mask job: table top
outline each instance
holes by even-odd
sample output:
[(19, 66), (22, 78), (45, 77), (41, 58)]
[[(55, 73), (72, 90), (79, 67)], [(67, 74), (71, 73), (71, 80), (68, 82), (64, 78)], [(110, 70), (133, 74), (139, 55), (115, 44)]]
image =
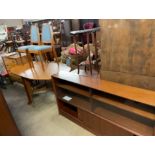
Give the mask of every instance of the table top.
[(59, 63), (59, 66), (57, 63), (53, 62), (48, 63), (44, 63), (44, 68), (46, 69), (43, 69), (41, 63), (39, 62), (34, 62), (34, 68), (30, 68), (29, 64), (27, 63), (22, 65), (18, 65), (14, 67), (10, 70), (11, 73), (27, 79), (34, 80), (51, 80), (51, 75), (55, 74), (59, 72), (61, 70), (69, 72), (70, 71), (70, 67), (66, 66), (65, 64)]

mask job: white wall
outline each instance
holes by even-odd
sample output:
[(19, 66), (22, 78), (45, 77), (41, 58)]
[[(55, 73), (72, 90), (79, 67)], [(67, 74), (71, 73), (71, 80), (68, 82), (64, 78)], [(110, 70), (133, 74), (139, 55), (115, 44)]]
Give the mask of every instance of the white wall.
[(21, 26), (23, 25), (23, 19), (0, 19), (0, 25), (4, 25), (2, 24), (9, 26), (7, 27), (18, 26), (16, 27)]

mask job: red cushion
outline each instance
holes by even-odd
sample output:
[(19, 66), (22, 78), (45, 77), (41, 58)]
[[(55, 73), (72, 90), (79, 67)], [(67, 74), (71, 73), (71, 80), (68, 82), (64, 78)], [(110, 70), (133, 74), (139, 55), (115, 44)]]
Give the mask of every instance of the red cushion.
[(3, 71), (1, 74), (1, 76), (5, 77), (10, 75), (9, 74), (7, 71)]

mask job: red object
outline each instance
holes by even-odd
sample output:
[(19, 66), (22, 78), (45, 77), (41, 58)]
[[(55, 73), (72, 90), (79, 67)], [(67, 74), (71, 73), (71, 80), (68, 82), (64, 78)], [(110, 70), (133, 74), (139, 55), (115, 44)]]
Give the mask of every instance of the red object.
[(73, 54), (72, 55), (76, 54), (76, 52), (75, 48), (70, 48), (69, 50), (69, 54)]
[(9, 76), (8, 72), (6, 71), (5, 71), (1, 73), (1, 76), (5, 77)]
[[(95, 27), (93, 26), (95, 26), (93, 22), (88, 22), (83, 25), (83, 29), (91, 29)], [(86, 34), (83, 34), (83, 43), (86, 44), (87, 43), (87, 39)], [(90, 44), (92, 41), (91, 35), (90, 34), (89, 38)]]

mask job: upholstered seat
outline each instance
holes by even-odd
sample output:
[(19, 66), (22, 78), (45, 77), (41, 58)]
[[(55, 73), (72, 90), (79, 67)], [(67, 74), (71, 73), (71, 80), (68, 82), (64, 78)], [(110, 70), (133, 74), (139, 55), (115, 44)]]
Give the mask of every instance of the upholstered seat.
[(32, 46), (34, 45), (27, 45), (25, 46), (18, 47), (18, 51), (23, 51), (27, 50)]
[(52, 46), (48, 45), (38, 45), (40, 46), (36, 45), (35, 45), (28, 47), (28, 50), (31, 51), (40, 51), (47, 50), (52, 48)]

